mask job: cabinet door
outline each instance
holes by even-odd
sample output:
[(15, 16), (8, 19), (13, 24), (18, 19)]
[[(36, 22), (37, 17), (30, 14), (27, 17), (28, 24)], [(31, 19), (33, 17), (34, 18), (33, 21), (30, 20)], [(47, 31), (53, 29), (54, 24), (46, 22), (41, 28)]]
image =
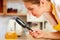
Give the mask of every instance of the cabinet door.
[(27, 12), (25, 7), (24, 6), (22, 1), (20, 0), (7, 0), (7, 5), (6, 3), (7, 9), (7, 15), (11, 15), (9, 16), (14, 15), (24, 16), (23, 15), (25, 16)]
[(0, 13), (3, 13), (3, 0), (0, 0)]

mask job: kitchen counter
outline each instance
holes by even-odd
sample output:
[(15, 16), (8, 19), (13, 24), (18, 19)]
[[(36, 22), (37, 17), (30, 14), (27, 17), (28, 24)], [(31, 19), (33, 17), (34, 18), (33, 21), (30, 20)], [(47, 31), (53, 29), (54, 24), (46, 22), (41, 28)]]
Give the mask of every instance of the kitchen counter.
[(3, 39), (1, 38), (0, 40), (53, 40), (51, 39), (36, 39), (34, 38), (28, 33), (25, 34), (24, 32), (21, 36), (16, 39)]

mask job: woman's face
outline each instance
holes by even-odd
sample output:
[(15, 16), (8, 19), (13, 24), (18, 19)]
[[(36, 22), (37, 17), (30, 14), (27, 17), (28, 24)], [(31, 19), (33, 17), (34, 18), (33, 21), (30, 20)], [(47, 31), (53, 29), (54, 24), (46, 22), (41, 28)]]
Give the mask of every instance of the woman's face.
[(25, 5), (28, 10), (28, 12), (32, 14), (32, 15), (37, 17), (40, 16), (40, 5), (37, 4), (33, 4), (29, 2), (26, 2)]
[(43, 14), (45, 12), (50, 10), (50, 6), (45, 3), (40, 6), (39, 4), (33, 4), (29, 2), (25, 2), (25, 6), (28, 10), (28, 12), (32, 14), (32, 15), (36, 17), (40, 17), (42, 13)]

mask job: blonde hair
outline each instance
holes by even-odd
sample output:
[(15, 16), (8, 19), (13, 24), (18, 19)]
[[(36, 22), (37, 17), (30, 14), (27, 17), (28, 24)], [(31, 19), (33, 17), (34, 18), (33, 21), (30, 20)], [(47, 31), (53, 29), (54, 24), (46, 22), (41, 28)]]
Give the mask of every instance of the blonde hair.
[(52, 3), (52, 10), (55, 17), (58, 23), (60, 22), (59, 18), (58, 18), (56, 10), (55, 5), (56, 4)]

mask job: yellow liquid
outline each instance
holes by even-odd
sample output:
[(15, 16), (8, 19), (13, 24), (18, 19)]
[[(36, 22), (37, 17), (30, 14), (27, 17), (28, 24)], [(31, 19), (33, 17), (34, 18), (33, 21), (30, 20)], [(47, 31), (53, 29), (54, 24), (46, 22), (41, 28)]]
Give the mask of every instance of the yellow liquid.
[(14, 32), (7, 32), (5, 36), (6, 39), (17, 39), (17, 34)]

